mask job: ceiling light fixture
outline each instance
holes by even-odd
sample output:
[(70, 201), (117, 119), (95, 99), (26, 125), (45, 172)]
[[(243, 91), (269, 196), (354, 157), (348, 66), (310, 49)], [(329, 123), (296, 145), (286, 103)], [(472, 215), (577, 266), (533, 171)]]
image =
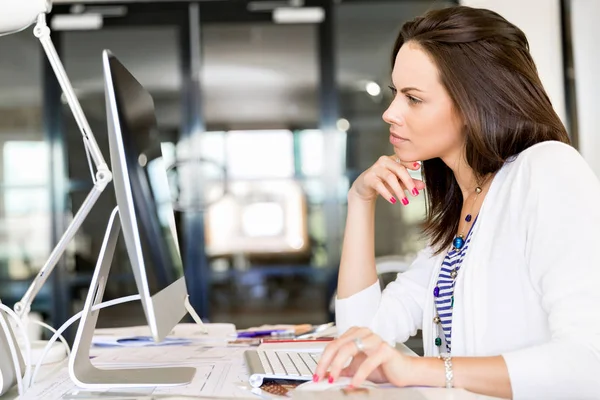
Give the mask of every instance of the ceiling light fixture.
[(320, 7), (281, 7), (273, 10), (273, 22), (281, 24), (289, 24), (312, 23), (319, 23), (323, 22), (325, 15), (324, 9)]
[(339, 118), (336, 124), (337, 129), (342, 132), (347, 132), (350, 128), (350, 124), (348, 120), (344, 118)]
[(97, 30), (103, 28), (103, 16), (100, 14), (56, 14), (51, 20), (51, 28), (56, 31), (83, 30)]
[(365, 88), (366, 92), (373, 97), (378, 97), (381, 93), (381, 89), (380, 85), (373, 81), (370, 81), (366, 83)]

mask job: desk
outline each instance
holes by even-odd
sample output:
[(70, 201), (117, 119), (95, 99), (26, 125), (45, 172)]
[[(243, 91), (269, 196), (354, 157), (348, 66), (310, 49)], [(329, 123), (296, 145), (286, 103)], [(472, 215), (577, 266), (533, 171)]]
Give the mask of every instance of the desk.
[[(198, 371), (191, 385), (157, 390), (134, 390), (135, 392), (147, 394), (200, 395), (204, 398), (228, 398), (260, 400), (264, 398), (250, 392), (242, 353), (247, 347), (226, 346), (224, 337), (223, 342), (212, 345), (194, 343), (186, 346), (177, 345), (127, 348), (94, 348), (94, 356), (106, 366), (110, 365), (112, 359), (116, 363), (125, 358), (136, 364), (142, 363), (147, 366), (152, 364), (161, 365), (177, 363), (196, 366)], [(38, 383), (25, 395), (25, 399), (61, 400), (62, 394), (75, 389), (69, 378), (66, 360), (58, 364), (45, 366), (38, 379)], [(402, 399), (406, 394), (406, 399), (415, 400), (494, 400), (494, 398), (474, 394), (460, 389), (411, 388), (407, 389), (380, 389), (392, 392), (395, 399)], [(108, 332), (117, 332), (122, 336), (130, 336), (139, 335), (146, 327), (114, 330), (98, 330), (97, 333), (104, 335)], [(174, 336), (184, 337), (186, 332), (194, 331), (195, 324), (180, 324), (175, 329)], [(0, 400), (12, 400), (18, 398), (16, 388), (0, 398)], [(411, 353), (410, 349), (400, 344), (397, 349), (406, 353)], [(335, 394), (329, 393), (324, 398), (334, 400)], [(299, 395), (297, 400), (309, 400), (305, 395)]]

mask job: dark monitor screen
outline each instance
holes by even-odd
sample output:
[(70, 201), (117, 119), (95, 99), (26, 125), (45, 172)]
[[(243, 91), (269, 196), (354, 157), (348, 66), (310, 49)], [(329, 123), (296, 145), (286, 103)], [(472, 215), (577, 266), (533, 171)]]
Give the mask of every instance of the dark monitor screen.
[[(184, 275), (178, 243), (171, 197), (166, 168), (161, 151), (161, 143), (158, 132), (153, 99), (147, 91), (114, 56), (109, 59), (115, 93), (123, 147), (120, 163), (127, 170), (115, 177), (115, 192), (121, 191), (120, 184), (129, 186), (134, 207), (133, 226), (137, 225), (150, 294), (154, 295)], [(125, 182), (118, 182), (121, 176), (125, 177)], [(111, 148), (111, 158), (120, 156), (113, 153)], [(130, 244), (126, 242), (130, 253), (132, 250)], [(117, 193), (117, 198), (121, 196), (127, 193)], [(123, 229), (128, 229), (124, 224)]]

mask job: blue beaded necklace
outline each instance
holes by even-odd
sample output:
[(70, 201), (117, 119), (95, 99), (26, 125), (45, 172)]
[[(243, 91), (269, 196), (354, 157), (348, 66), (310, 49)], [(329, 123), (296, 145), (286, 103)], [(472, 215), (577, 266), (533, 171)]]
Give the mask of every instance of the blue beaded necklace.
[[(463, 247), (465, 243), (465, 235), (461, 232), (454, 238), (453, 242), (453, 246), (455, 250), (460, 251)], [(473, 219), (472, 214), (478, 198), (482, 191), (481, 187), (477, 186), (475, 190), (476, 194), (475, 198), (472, 204), (470, 212), (466, 216), (464, 220), (468, 223)]]

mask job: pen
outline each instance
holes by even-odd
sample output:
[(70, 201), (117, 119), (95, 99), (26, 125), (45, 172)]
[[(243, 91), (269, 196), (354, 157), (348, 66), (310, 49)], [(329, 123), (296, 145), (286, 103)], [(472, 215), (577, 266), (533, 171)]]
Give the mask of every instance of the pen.
[(271, 336), (290, 335), (294, 335), (294, 330), (284, 329), (278, 329), (274, 330), (266, 330), (246, 331), (237, 333), (237, 338), (254, 338), (262, 336)]
[(296, 343), (319, 342), (327, 342), (332, 341), (335, 339), (332, 337), (319, 337), (321, 338), (309, 339), (287, 339), (267, 338), (261, 339), (261, 344), (272, 343)]

